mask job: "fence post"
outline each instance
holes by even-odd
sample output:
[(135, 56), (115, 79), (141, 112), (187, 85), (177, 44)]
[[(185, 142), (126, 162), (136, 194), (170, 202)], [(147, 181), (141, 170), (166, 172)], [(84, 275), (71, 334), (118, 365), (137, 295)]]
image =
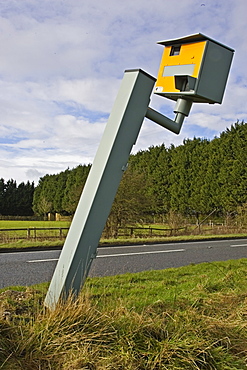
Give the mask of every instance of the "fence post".
[(133, 230), (134, 230), (132, 226), (130, 229), (130, 235), (132, 238), (133, 234)]

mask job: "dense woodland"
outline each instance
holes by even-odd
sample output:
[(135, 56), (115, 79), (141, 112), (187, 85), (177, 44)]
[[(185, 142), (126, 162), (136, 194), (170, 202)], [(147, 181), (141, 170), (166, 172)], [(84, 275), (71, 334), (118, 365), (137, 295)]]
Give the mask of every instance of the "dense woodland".
[(34, 190), (34, 183), (30, 183), (29, 180), (25, 185), (24, 181), (17, 186), (17, 182), (12, 179), (6, 182), (2, 177), (0, 180), (0, 215), (7, 216), (5, 215), (12, 216), (29, 216), (34, 214), (32, 207)]
[[(109, 225), (115, 224), (119, 225), (149, 219), (163, 219), (170, 211), (184, 216), (193, 215), (207, 215), (214, 212), (223, 216), (234, 215), (247, 204), (247, 152), (246, 148), (247, 136), (247, 124), (237, 122), (219, 136), (210, 141), (206, 139), (197, 138), (185, 140), (182, 145), (176, 147), (172, 145), (167, 149), (164, 145), (151, 147), (147, 150), (138, 152), (130, 157), (128, 168), (125, 172), (122, 180), (108, 220)], [(68, 169), (56, 175), (47, 175), (41, 178), (34, 191), (33, 202), (33, 210), (35, 214), (45, 215), (49, 212), (55, 212), (65, 215), (73, 215), (90, 169), (90, 165), (81, 165), (73, 169)], [(7, 194), (12, 185), (15, 189), (17, 195), (20, 187), (32, 187), (33, 185), (20, 184), (17, 188), (12, 179), (6, 185), (2, 179), (1, 186), (1, 205), (0, 214), (11, 214)], [(17, 203), (15, 214), (23, 214), (21, 203)]]

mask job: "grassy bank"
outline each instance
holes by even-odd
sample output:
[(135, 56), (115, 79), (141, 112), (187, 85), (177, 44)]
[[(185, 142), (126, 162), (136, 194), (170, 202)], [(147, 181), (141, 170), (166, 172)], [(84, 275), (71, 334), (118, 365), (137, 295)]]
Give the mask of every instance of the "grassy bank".
[(53, 313), (42, 308), (47, 285), (42, 285), (31, 288), (10, 289), (0, 294), (1, 313), (0, 356), (0, 369), (13, 370), (17, 369), (34, 370), (38, 369), (67, 370), (73, 369), (112, 370), (207, 369), (233, 370), (246, 368), (247, 349), (247, 259), (236, 261), (207, 263), (179, 268), (110, 277), (88, 279), (82, 294), (77, 301), (70, 300), (64, 305), (59, 305)]

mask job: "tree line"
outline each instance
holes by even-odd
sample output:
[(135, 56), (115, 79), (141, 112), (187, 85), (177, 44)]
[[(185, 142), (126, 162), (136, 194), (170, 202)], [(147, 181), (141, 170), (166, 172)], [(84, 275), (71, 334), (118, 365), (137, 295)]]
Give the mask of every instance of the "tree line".
[(40, 179), (38, 185), (35, 189), (33, 200), (33, 209), (36, 214), (41, 215), (45, 215), (48, 213), (58, 213), (62, 215), (73, 215), (80, 197), (81, 193), (86, 181), (91, 165), (80, 165), (73, 169), (67, 169), (58, 174), (50, 175), (46, 175)]
[(166, 213), (170, 210), (176, 211), (184, 215), (193, 214), (208, 214), (215, 209), (225, 215), (234, 214), (247, 200), (247, 152), (246, 148), (247, 136), (247, 125), (242, 122), (232, 125), (231, 128), (221, 133), (220, 137), (210, 140), (197, 138), (184, 140), (183, 145), (176, 147), (172, 146), (168, 149), (163, 146), (150, 148), (147, 152), (138, 153), (135, 159), (135, 166), (141, 172), (145, 172), (147, 180), (146, 184), (151, 198), (153, 199), (154, 207), (153, 211)]
[(0, 180), (0, 215), (9, 216), (29, 216), (35, 214), (32, 208), (33, 204), (33, 199), (34, 191), (35, 187), (33, 182), (31, 183), (28, 181), (25, 185), (24, 181), (17, 186), (16, 180), (11, 179), (6, 182), (2, 177)]
[[(201, 138), (185, 139), (182, 145), (176, 147), (172, 145), (168, 148), (164, 145), (154, 146), (130, 156), (128, 167), (124, 174), (121, 182), (107, 222), (106, 228), (112, 229), (124, 224), (149, 219), (164, 217), (172, 211), (185, 216), (192, 215), (207, 215), (213, 212), (223, 215), (235, 215), (240, 208), (247, 204), (247, 152), (246, 148), (247, 136), (247, 125), (243, 122), (237, 122), (218, 136), (211, 140)], [(34, 191), (33, 198), (32, 211), (39, 215), (45, 215), (49, 212), (55, 212), (65, 215), (73, 215), (90, 169), (91, 165), (81, 165), (73, 169), (68, 169), (56, 175), (46, 175), (40, 179), (38, 184)]]
[[(115, 200), (112, 209), (113, 218), (118, 222), (127, 218), (136, 219), (149, 215), (167, 214), (171, 209), (184, 215), (193, 213), (208, 214), (216, 209), (224, 214), (236, 212), (238, 206), (243, 205), (247, 200), (247, 152), (246, 148), (247, 136), (247, 125), (243, 122), (237, 122), (212, 140), (199, 138), (187, 139), (179, 146), (172, 145), (168, 148), (164, 145), (154, 146), (130, 156), (128, 168), (123, 177)], [(64, 171), (56, 175), (47, 175), (41, 178), (34, 194), (33, 208), (36, 213), (43, 214), (50, 212), (56, 212), (64, 214), (73, 214), (90, 169), (90, 165), (81, 165), (74, 169)]]

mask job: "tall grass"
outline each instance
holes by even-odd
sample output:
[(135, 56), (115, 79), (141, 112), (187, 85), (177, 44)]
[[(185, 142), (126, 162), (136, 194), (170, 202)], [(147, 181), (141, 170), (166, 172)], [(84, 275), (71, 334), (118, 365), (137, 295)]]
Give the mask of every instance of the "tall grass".
[(243, 260), (195, 265), (180, 268), (110, 277), (89, 279), (84, 290), (77, 300), (69, 299), (66, 303), (57, 305), (56, 309), (50, 312), (43, 307), (43, 301), (47, 286), (39, 286), (31, 288), (10, 289), (1, 293), (0, 298), (2, 312), (0, 342), (0, 369), (13, 370), (17, 369), (34, 370), (38, 369), (67, 370), (74, 369), (147, 370), (170, 369), (176, 370), (191, 369), (219, 369), (224, 370), (245, 369), (247, 356), (247, 260)]

